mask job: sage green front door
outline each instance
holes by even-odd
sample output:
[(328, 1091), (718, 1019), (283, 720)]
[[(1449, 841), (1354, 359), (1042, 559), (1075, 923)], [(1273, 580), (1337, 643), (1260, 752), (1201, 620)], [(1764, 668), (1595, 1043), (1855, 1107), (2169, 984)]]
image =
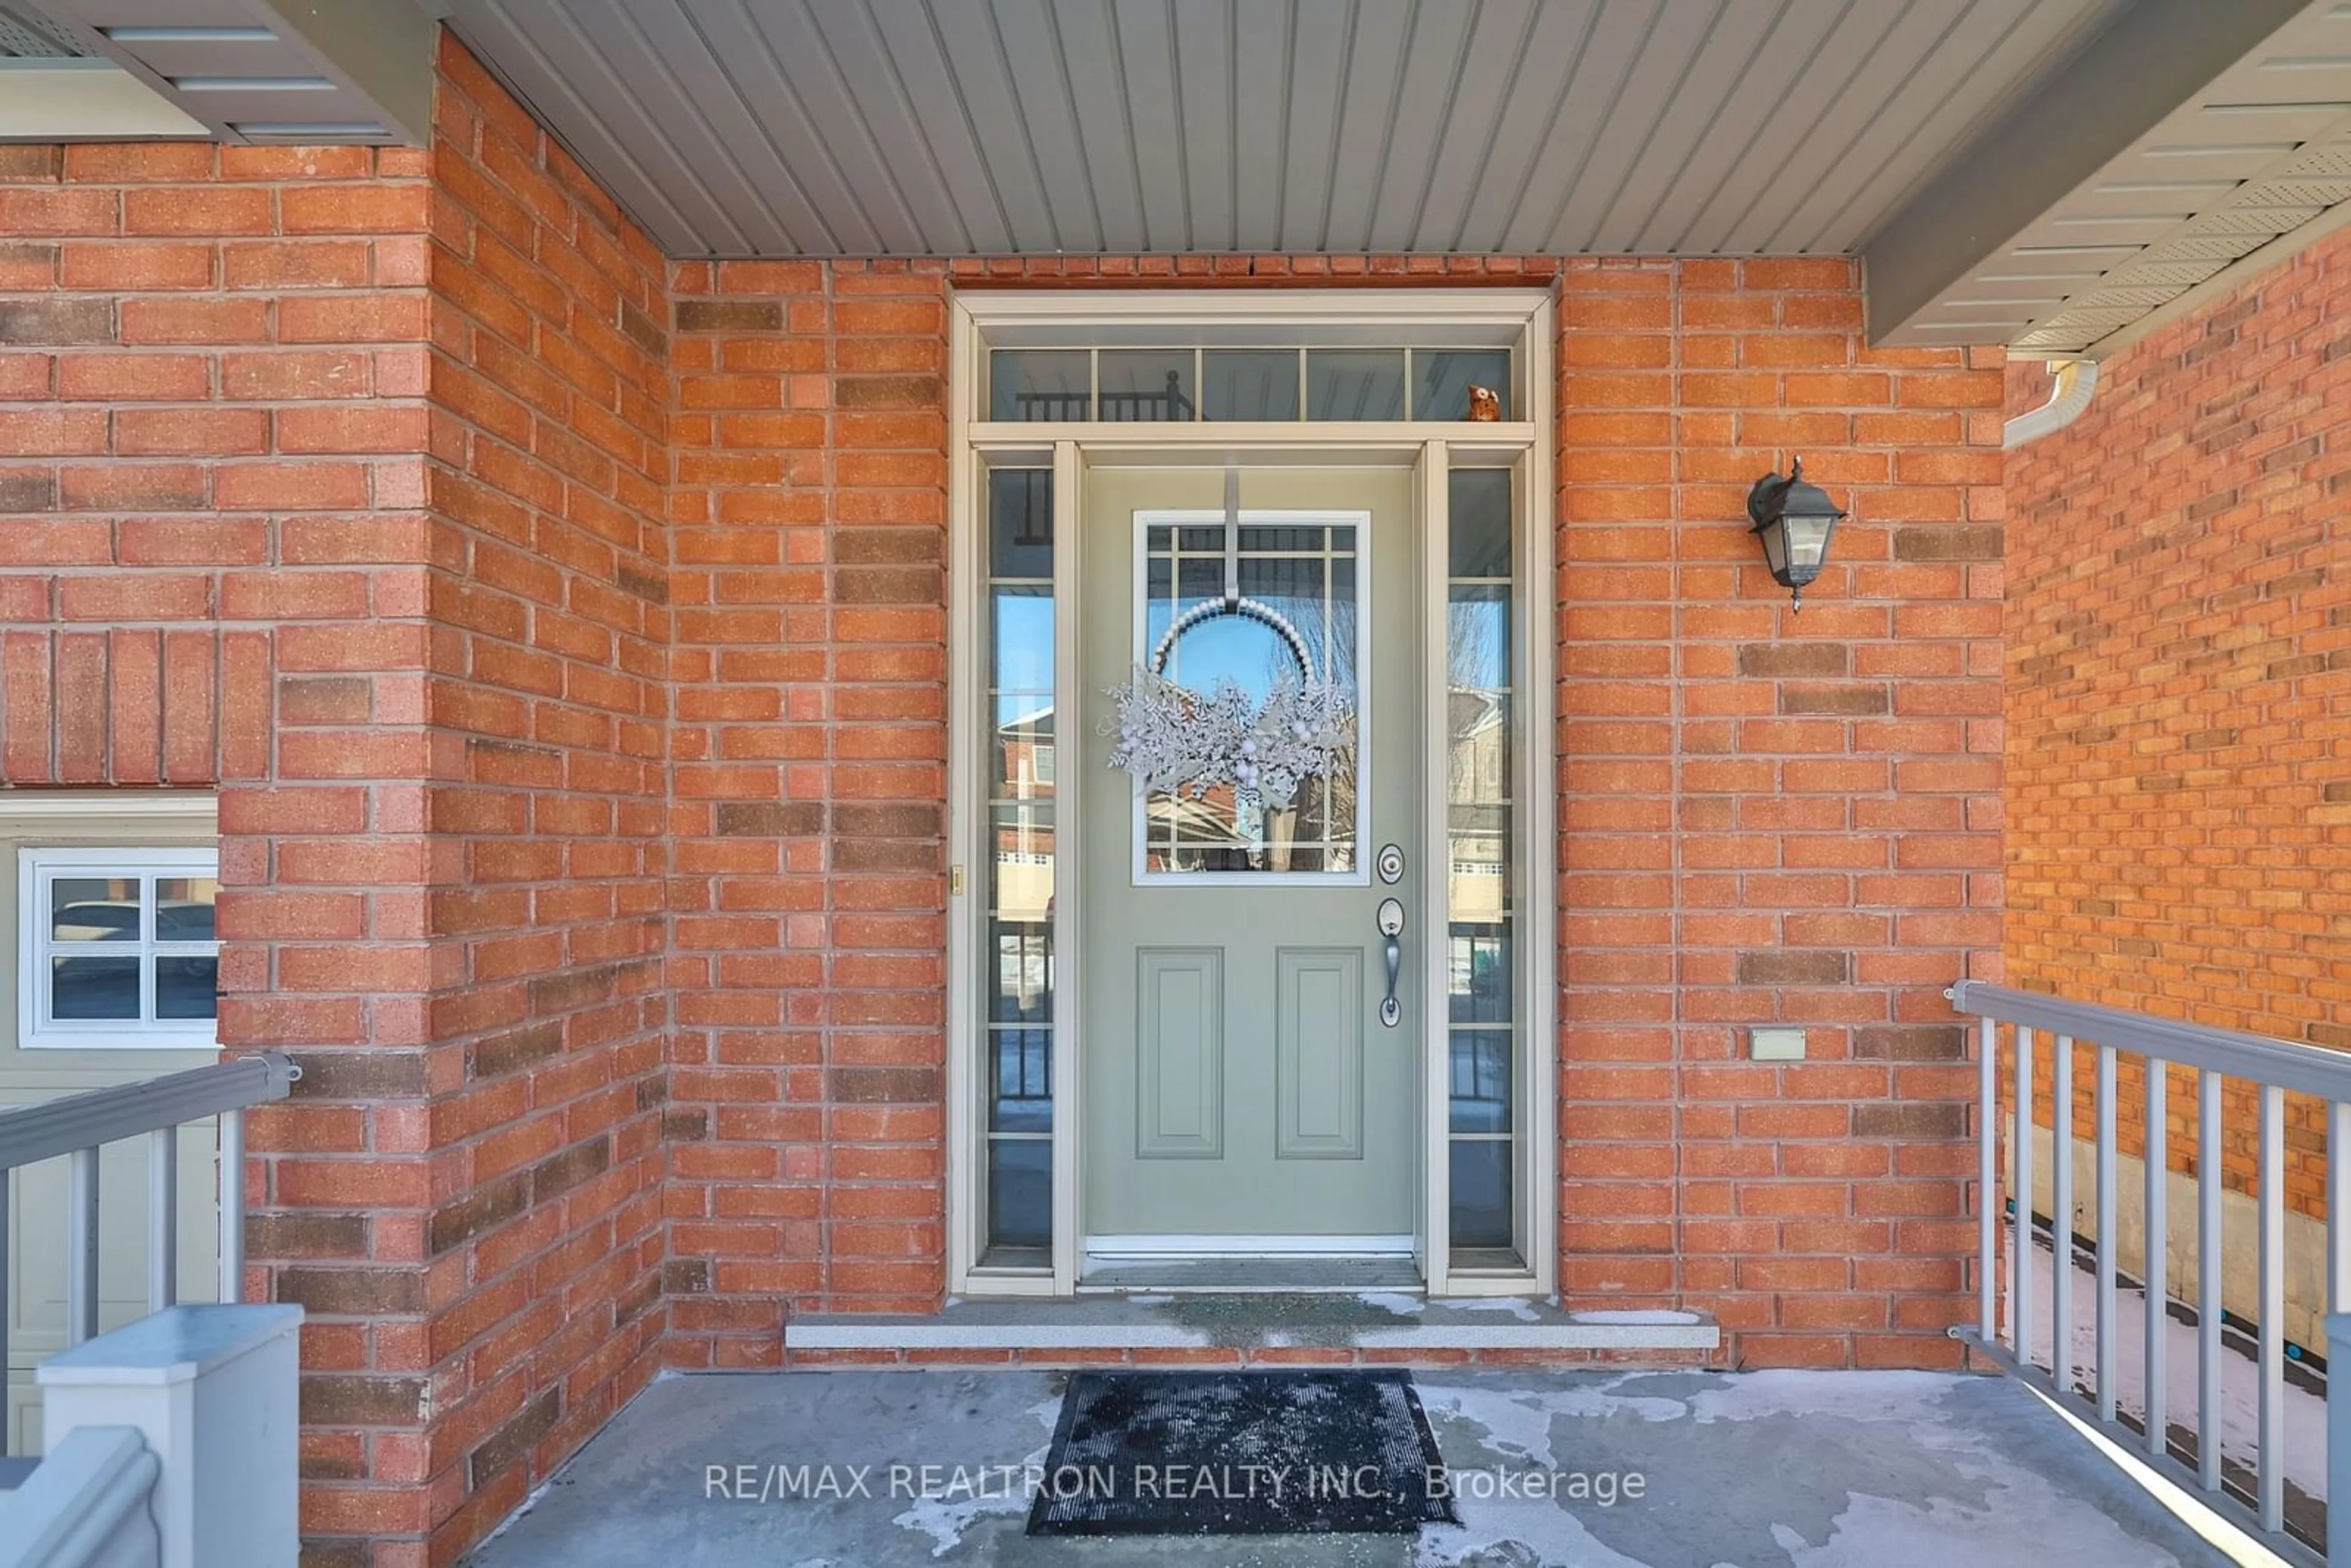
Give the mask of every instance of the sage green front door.
[[(1384, 899), (1409, 907), (1424, 871), (1409, 855), (1393, 883), (1376, 864), (1384, 846), (1409, 848), (1420, 808), (1415, 480), (1409, 468), (1243, 468), (1232, 530), (1219, 469), (1090, 471), (1082, 503), (1080, 737), (1092, 782), (1083, 810), (1084, 1113), (1080, 1197), (1090, 1254), (1408, 1251), (1418, 1197), (1416, 1083), (1421, 1053), (1414, 955), (1426, 932), (1403, 930), (1392, 1024), (1382, 1018), (1390, 983), (1379, 915)], [(1120, 738), (1112, 691), (1142, 668), (1170, 683), (1178, 706), (1216, 697), (1259, 711), (1279, 688), (1322, 686), (1344, 693), (1350, 721), (1317, 734), (1325, 770), (1289, 787), (1251, 768), (1257, 784), (1146, 789), (1110, 763)]]

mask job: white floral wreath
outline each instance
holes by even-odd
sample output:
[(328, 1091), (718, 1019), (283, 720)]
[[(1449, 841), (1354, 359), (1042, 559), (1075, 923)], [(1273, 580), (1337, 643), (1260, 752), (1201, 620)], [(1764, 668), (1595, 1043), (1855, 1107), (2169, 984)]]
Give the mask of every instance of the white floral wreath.
[[(1355, 710), (1350, 692), (1316, 679), (1305, 641), (1280, 612), (1254, 599), (1205, 601), (1176, 620), (1127, 684), (1109, 690), (1118, 712), (1101, 730), (1117, 736), (1109, 764), (1130, 772), (1141, 789), (1204, 797), (1214, 788), (1229, 782), (1237, 794), (1278, 808), (1288, 803), (1304, 778), (1330, 776), (1339, 758), (1355, 745)], [(1192, 626), (1224, 614), (1238, 614), (1268, 625), (1280, 636), (1299, 664), (1298, 679), (1279, 678), (1261, 705), (1228, 680), (1205, 694), (1169, 681), (1160, 673), (1177, 638)]]

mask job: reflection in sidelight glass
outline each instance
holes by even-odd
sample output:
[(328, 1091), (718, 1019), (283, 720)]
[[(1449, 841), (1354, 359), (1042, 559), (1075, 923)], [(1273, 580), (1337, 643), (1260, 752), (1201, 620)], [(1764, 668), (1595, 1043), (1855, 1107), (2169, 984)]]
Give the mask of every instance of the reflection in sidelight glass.
[(1004, 1249), (1050, 1249), (1051, 1241), (1052, 1081), (1057, 727), (1053, 699), (1056, 616), (1052, 580), (1053, 479), (1050, 470), (997, 469), (987, 476), (987, 701), (990, 743), (986, 761), (987, 860), (979, 875), (988, 922), (980, 967), (985, 1028), (987, 1157), (984, 1262), (1028, 1261)]
[[(1301, 669), (1298, 649), (1262, 619), (1218, 613), (1193, 622), (1167, 645), (1161, 676), (1202, 696), (1230, 686), (1260, 706), (1279, 683), (1323, 682), (1359, 695), (1361, 565), (1355, 524), (1313, 522), (1296, 525), (1243, 524), (1238, 538), (1238, 587), (1240, 597), (1271, 612), (1297, 633), (1312, 667)], [(1147, 876), (1197, 874), (1353, 874), (1358, 864), (1358, 750), (1349, 749), (1328, 775), (1307, 777), (1286, 801), (1241, 795), (1228, 783), (1205, 791), (1150, 789), (1143, 797), (1143, 873)], [(1223, 598), (1226, 541), (1223, 526), (1154, 525), (1146, 528), (1137, 663), (1146, 663), (1182, 618)]]
[(1450, 474), (1446, 692), (1447, 870), (1447, 964), (1451, 1243), (1456, 1251), (1511, 1249), (1515, 1245), (1515, 1113), (1518, 1047), (1515, 928), (1512, 740), (1515, 687), (1512, 473), (1506, 469), (1461, 469)]

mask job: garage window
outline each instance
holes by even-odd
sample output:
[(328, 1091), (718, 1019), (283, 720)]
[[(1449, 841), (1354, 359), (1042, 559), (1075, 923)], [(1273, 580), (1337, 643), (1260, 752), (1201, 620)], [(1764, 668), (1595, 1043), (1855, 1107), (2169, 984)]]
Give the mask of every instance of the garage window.
[(218, 885), (216, 852), (210, 849), (36, 848), (19, 850), (19, 1044), (27, 1048), (104, 1049), (211, 1048), (216, 1044), (218, 947), (214, 915)]

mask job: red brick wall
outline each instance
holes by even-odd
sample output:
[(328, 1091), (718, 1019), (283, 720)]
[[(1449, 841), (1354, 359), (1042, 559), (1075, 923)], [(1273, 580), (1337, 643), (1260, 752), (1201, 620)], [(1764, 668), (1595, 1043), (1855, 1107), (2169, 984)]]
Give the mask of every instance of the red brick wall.
[[(2325, 241), (2105, 361), (2089, 409), (2072, 427), (2011, 455), (2006, 479), (2014, 513), (2007, 680), (2010, 917), (2004, 949), (2012, 982), (2079, 998), (2339, 1048), (2351, 1047), (2351, 961), (2341, 935), (2351, 899), (2351, 792), (2338, 740), (2351, 681), (2351, 533), (2344, 517), (2351, 421), (2351, 239)], [(2292, 1207), (2323, 1213), (2323, 1123), (2315, 1106), (2291, 1099), (2286, 1181)], [(2251, 1190), (2256, 1118), (2250, 1091), (2235, 1083), (2225, 1104), (2224, 1174), (2231, 1186)], [(2196, 1168), (2193, 1077), (2175, 1073), (2169, 1107), (2174, 1163)], [(2127, 1058), (2120, 1103), (2127, 1146), (2138, 1147), (2136, 1062)], [(2045, 398), (2046, 376), (2018, 373), (2012, 413)], [(2086, 1058), (2076, 1080), (2088, 1115)]]
[(666, 263), (536, 126), (452, 47), (431, 152), (156, 146), (0, 149), (0, 768), (8, 785), (217, 785), (222, 829), (223, 1039), (292, 1050), (306, 1069), (293, 1102), (252, 1116), (250, 1291), (304, 1304), (304, 1523), (311, 1563), (405, 1567), (448, 1557), (504, 1513), (653, 1373), (662, 1328), (668, 689)]
[[(1696, 1305), (1720, 1315), (1743, 1362), (1948, 1362), (1941, 1328), (1964, 1314), (1970, 1069), (1940, 988), (1963, 973), (1995, 974), (2000, 925), (2000, 358), (1865, 350), (1857, 278), (1845, 262), (1573, 264), (1485, 258), (1112, 256), (927, 267), (694, 264), (677, 270), (679, 1044), (673, 1107), (675, 1358), (691, 1365), (771, 1359), (780, 1291), (804, 1310), (927, 1304), (942, 1291), (942, 772), (943, 287), (1561, 280), (1563, 1281), (1578, 1305)], [(1742, 520), (1746, 486), (1794, 450), (1855, 515), (1801, 617), (1770, 583)], [(1813, 1060), (1790, 1067), (1744, 1062), (1745, 1023), (1805, 1023)]]
[(154, 146), (0, 149), (0, 616), (5, 616), (5, 769), (8, 784), (217, 785), (220, 790), (224, 1039), (295, 1050), (307, 1069), (297, 1101), (251, 1117), (249, 1290), (304, 1302), (306, 1509), (311, 1530), (421, 1528), (423, 1494), (369, 1490), (422, 1480), (430, 1362), (420, 1220), (434, 1188), (423, 1057), (432, 971), (423, 884), (432, 851), (424, 833), (426, 571), (427, 160), (415, 152)]
[[(1839, 259), (1584, 264), (1562, 279), (1560, 676), (1563, 1287), (1572, 1302), (1693, 1305), (1719, 1315), (1738, 1364), (1938, 1364), (1956, 1359), (1940, 1329), (1966, 1314), (1971, 1068), (1940, 988), (1962, 975), (1996, 976), (2000, 915), (2000, 355), (1865, 349), (1855, 267)], [(1793, 453), (1851, 515), (1800, 615), (1770, 580), (1743, 518), (1746, 487)], [(1806, 1025), (1809, 1060), (1792, 1065), (1746, 1061), (1745, 1027), (1764, 1021)]]
[(944, 1291), (946, 586), (945, 305), (942, 265), (727, 262), (675, 270), (674, 791), (672, 811), (678, 1022), (671, 1105), (674, 1361), (687, 1365), (775, 1364), (783, 1310), (927, 1310)]
[(668, 547), (663, 507), (669, 477), (666, 265), (648, 239), (454, 42), (445, 47), (434, 128), (428, 500), (432, 509), (428, 919), (435, 987), (426, 1020), (434, 1183), (421, 1239), (435, 1399), (428, 1459), (436, 1556), (455, 1551), (506, 1515), (656, 1370), (660, 1338), (667, 984)]

